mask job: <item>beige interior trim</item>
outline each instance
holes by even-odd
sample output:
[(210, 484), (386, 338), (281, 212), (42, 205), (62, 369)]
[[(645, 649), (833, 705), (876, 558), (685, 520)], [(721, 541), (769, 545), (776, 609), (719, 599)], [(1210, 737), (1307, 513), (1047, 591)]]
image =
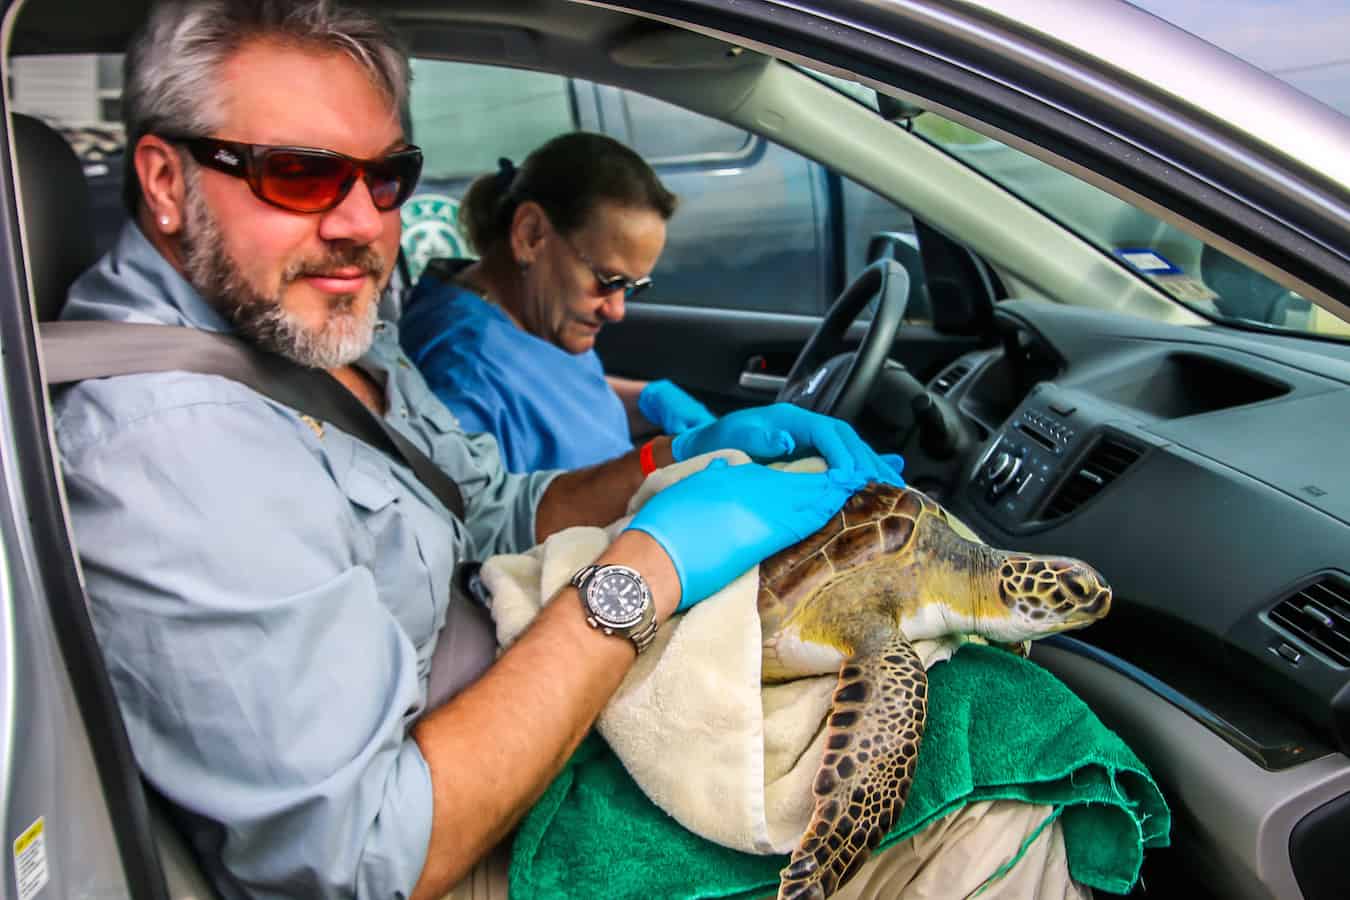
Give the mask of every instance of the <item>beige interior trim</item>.
[(1181, 324), (1199, 324), (1205, 321), (1174, 302), (1092, 246), (987, 179), (923, 141), (790, 66), (775, 60), (766, 67), (746, 101), (732, 113), (732, 120), (810, 157), (829, 159), (832, 169), (895, 201), (938, 230), (955, 235), (993, 265), (1046, 299), (1136, 314)]

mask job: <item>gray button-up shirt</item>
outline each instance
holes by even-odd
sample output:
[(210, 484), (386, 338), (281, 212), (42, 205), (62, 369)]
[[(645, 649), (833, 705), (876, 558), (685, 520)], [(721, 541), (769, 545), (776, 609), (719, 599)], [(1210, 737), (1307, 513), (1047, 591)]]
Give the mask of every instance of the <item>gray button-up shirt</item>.
[[(148, 780), (173, 803), (203, 863), (227, 897), (404, 897), (423, 867), (433, 814), (429, 770), (408, 730), (424, 710), (431, 658), (446, 613), (454, 563), (532, 545), (536, 505), (554, 473), (507, 474), (492, 436), (465, 433), (402, 355), (393, 326), (382, 324), (361, 367), (385, 387), (389, 421), (450, 474), (464, 491), (467, 524), (454, 519), (406, 467), (331, 426), (323, 427), (225, 377), (185, 373), (149, 374), (85, 381), (55, 398), (56, 430), (72, 519), (96, 630), (139, 764)], [(228, 323), (164, 260), (135, 225), (127, 225), (111, 253), (75, 283), (63, 317), (160, 323), (227, 332)]]

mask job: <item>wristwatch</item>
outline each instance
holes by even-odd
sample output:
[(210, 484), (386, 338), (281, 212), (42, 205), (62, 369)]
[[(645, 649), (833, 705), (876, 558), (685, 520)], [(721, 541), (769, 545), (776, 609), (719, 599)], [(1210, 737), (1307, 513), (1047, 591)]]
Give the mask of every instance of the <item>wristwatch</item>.
[(579, 569), (569, 582), (578, 589), (588, 623), (592, 627), (605, 633), (631, 639), (639, 654), (654, 640), (657, 629), (652, 595), (647, 583), (638, 571), (622, 565), (591, 565)]

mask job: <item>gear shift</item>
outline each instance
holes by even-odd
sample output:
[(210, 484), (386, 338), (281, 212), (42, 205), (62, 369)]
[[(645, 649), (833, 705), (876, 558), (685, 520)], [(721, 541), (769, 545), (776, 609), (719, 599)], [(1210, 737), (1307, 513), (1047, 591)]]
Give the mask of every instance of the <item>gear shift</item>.
[(912, 408), (919, 431), (919, 441), (922, 448), (928, 455), (937, 460), (945, 460), (951, 458), (957, 447), (959, 435), (957, 429), (944, 409), (933, 397), (931, 393), (926, 390), (915, 396), (912, 402)]

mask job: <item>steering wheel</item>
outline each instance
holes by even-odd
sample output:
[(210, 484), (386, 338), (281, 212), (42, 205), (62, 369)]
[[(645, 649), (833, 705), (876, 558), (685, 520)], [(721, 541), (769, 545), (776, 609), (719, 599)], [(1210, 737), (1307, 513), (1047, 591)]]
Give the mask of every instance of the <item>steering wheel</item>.
[[(904, 267), (892, 259), (880, 259), (868, 265), (834, 302), (794, 363), (777, 399), (851, 422), (859, 413), (878, 374), (882, 369), (905, 312), (909, 294), (909, 276)], [(843, 351), (845, 334), (858, 316), (874, 298), (878, 301), (875, 313), (856, 353)]]

